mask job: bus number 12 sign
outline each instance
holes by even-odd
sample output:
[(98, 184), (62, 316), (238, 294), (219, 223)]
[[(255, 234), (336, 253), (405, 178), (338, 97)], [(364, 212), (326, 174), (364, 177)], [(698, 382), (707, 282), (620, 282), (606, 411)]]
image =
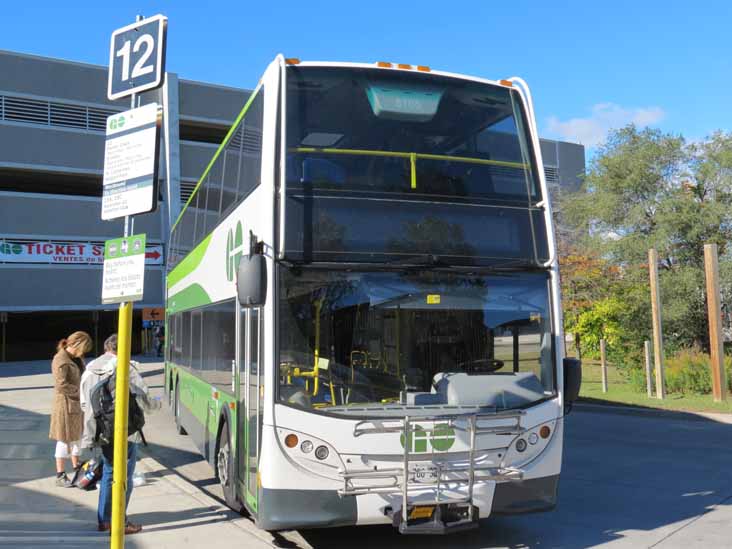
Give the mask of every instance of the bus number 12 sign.
[(113, 100), (160, 87), (163, 83), (164, 74), (167, 19), (164, 15), (158, 15), (139, 21), (114, 31), (111, 36), (108, 84), (108, 99)]

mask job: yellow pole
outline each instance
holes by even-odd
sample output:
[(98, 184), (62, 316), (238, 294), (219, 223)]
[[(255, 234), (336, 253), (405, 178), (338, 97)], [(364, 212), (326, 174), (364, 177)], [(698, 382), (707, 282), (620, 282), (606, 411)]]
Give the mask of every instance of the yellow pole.
[(131, 348), (132, 302), (120, 303), (119, 318), (117, 365), (115, 395), (114, 457), (113, 464), (111, 542), (111, 549), (124, 549), (125, 514), (127, 478), (128, 426), (129, 367)]
[(320, 316), (323, 300), (321, 299), (316, 302), (316, 322), (315, 327), (316, 331), (315, 336), (314, 368), (313, 375), (314, 373), (314, 385), (313, 396), (316, 396), (319, 390), (319, 358), (320, 336)]

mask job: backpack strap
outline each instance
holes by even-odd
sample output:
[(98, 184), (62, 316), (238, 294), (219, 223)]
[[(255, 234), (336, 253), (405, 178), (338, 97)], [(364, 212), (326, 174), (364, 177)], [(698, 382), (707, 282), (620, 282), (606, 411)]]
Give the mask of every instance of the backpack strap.
[(138, 431), (140, 435), (144, 446), (147, 447), (148, 445), (142, 429), (141, 429)]

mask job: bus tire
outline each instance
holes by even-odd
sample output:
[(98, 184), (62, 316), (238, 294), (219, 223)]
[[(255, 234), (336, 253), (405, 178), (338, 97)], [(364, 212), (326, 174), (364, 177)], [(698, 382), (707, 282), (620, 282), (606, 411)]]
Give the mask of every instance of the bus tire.
[(179, 384), (176, 380), (175, 386), (174, 407), (174, 415), (176, 428), (178, 433), (182, 435), (186, 435), (188, 433), (182, 425), (180, 417), (180, 405), (179, 388)]
[(231, 509), (241, 514), (245, 510), (238, 500), (236, 495), (235, 478), (235, 465), (231, 449), (230, 432), (227, 421), (223, 420), (217, 439), (216, 450), (216, 464), (215, 471), (216, 477), (221, 485), (226, 503)]

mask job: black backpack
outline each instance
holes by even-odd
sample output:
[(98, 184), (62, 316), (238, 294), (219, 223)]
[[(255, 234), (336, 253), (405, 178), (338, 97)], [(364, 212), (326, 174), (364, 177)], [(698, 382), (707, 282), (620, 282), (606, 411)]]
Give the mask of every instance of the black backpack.
[[(116, 372), (96, 383), (91, 392), (91, 403), (96, 425), (96, 431), (94, 437), (94, 443), (104, 449), (113, 447), (114, 435), (115, 393)], [(130, 389), (128, 403), (128, 436), (139, 432), (145, 445), (146, 443), (142, 429), (145, 424), (144, 412), (140, 407), (134, 394)]]

